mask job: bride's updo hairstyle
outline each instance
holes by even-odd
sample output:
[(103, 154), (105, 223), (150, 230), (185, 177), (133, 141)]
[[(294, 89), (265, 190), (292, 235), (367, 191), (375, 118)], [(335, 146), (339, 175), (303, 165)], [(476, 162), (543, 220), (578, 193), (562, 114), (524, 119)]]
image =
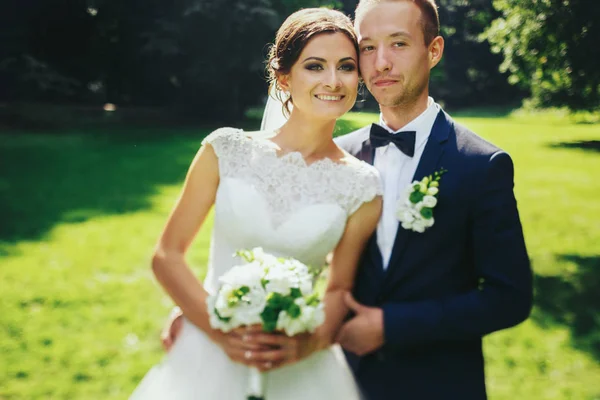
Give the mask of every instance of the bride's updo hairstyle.
[[(306, 44), (317, 35), (327, 33), (344, 33), (354, 45), (358, 55), (358, 47), (357, 38), (350, 18), (341, 12), (325, 8), (306, 8), (298, 11), (290, 15), (283, 23), (277, 32), (274, 45), (270, 48), (267, 64), (267, 70), (270, 87), (268, 92), (274, 93), (278, 100), (283, 103), (283, 112), (288, 117), (290, 113), (290, 104), (293, 104), (292, 98), (284, 95), (278, 85), (278, 77), (289, 74), (292, 67), (297, 61)], [(273, 91), (274, 87), (280, 90)]]

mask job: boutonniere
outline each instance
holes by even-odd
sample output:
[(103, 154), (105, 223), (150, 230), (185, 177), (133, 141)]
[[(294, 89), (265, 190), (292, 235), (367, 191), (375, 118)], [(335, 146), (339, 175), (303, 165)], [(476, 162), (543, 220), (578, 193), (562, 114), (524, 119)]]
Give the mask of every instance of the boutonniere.
[(406, 188), (402, 197), (398, 200), (397, 216), (403, 228), (415, 232), (422, 233), (427, 229), (434, 225), (433, 210), (437, 204), (437, 197), (439, 193), (440, 180), (442, 175), (448, 171), (442, 168), (440, 171), (436, 171), (431, 175), (425, 177), (420, 181), (415, 181)]

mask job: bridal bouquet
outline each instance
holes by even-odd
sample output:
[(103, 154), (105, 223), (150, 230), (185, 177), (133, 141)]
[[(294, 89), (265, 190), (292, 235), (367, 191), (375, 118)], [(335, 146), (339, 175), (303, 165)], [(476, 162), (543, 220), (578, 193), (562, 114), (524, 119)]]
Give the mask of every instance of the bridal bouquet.
[[(279, 258), (264, 252), (261, 247), (248, 251), (236, 252), (248, 263), (235, 266), (219, 278), (220, 287), (216, 294), (208, 297), (207, 302), (210, 318), (210, 323), (213, 328), (226, 332), (239, 327), (260, 324), (265, 332), (283, 331), (289, 336), (313, 331), (324, 322), (325, 317), (323, 305), (314, 289), (314, 272), (306, 265), (292, 258)], [(253, 368), (250, 372), (248, 399), (263, 399), (264, 385), (262, 373)]]

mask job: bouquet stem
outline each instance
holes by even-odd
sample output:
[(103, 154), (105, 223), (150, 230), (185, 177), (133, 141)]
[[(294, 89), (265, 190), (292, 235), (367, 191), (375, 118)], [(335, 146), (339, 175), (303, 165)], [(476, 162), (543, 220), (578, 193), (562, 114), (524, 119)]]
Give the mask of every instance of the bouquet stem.
[(250, 368), (248, 379), (247, 400), (264, 400), (264, 393), (265, 377), (258, 369), (254, 368)]

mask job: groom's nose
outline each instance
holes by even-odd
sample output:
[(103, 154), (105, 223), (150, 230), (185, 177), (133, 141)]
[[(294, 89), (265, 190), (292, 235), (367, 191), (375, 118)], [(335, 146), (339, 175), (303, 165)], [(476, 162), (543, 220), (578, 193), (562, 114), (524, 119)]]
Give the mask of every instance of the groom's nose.
[(390, 60), (388, 50), (383, 46), (377, 47), (375, 58), (375, 67), (378, 72), (382, 72), (387, 71), (391, 69), (392, 64)]

